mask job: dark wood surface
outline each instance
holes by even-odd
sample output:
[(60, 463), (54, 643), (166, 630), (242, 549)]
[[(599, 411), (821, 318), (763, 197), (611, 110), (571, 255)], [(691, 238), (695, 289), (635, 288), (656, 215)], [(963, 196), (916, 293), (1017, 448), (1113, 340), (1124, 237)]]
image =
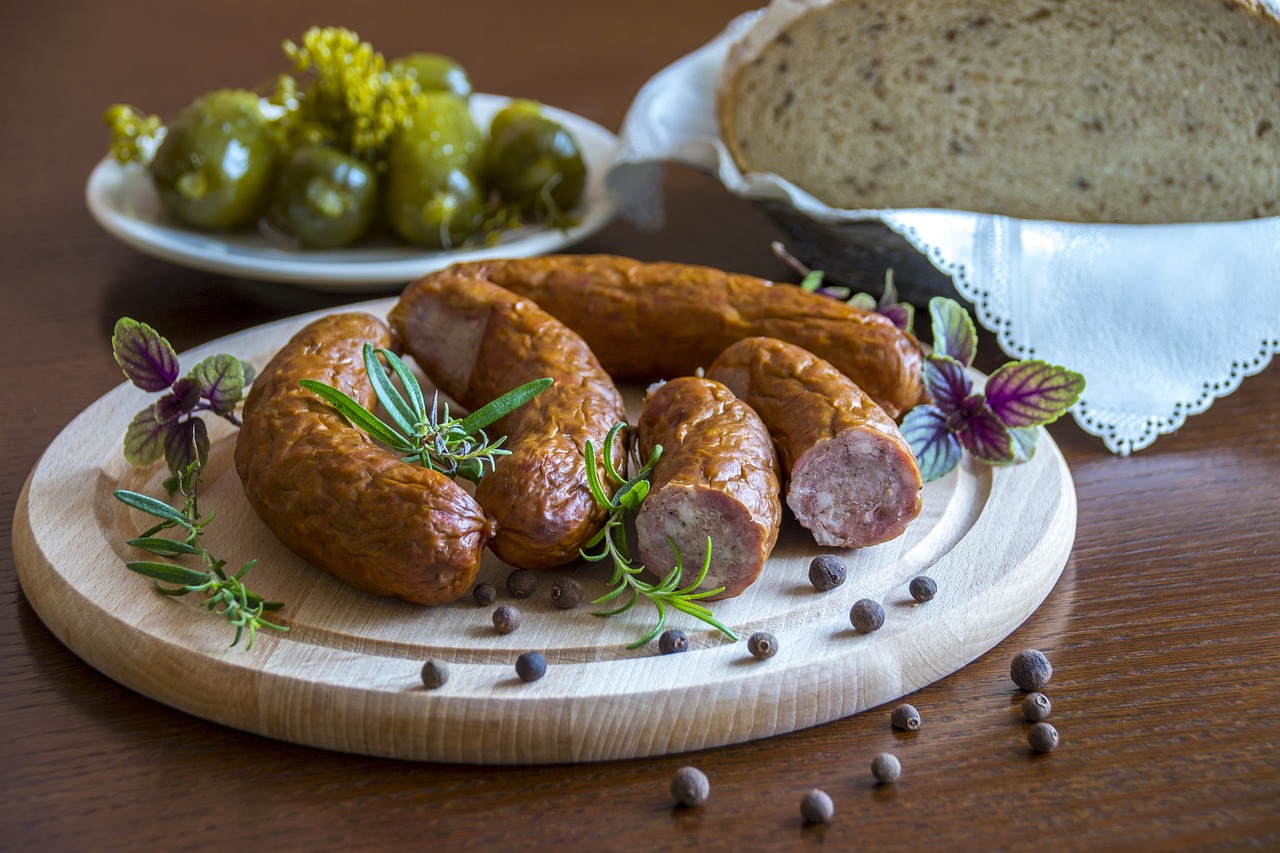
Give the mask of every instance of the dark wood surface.
[[(925, 721), (911, 736), (891, 731), (886, 708), (783, 737), (687, 755), (596, 765), (519, 768), (423, 765), (317, 751), (233, 731), (166, 708), (106, 680), (58, 643), (25, 600), (14, 569), (9, 521), (25, 477), (63, 425), (122, 379), (108, 351), (111, 326), (124, 313), (147, 320), (183, 349), (265, 321), (350, 300), (190, 271), (145, 257), (114, 241), (92, 223), (83, 203), (84, 181), (106, 147), (101, 111), (120, 100), (170, 117), (196, 94), (221, 86), (254, 84), (284, 67), (277, 45), (315, 23), (350, 25), (390, 56), (421, 48), (451, 52), (469, 68), (479, 90), (535, 97), (617, 129), (633, 94), (650, 75), (708, 39), (750, 2), (273, 2), (8, 3), (0, 33), (0, 164), (0, 302), (4, 328), (0, 377), (6, 407), (0, 442), (0, 847), (17, 850), (166, 849), (261, 846), (344, 848), (754, 849), (825, 846), (830, 849), (1169, 848), (1280, 847), (1280, 533), (1280, 371), (1271, 367), (1146, 451), (1119, 459), (1068, 420), (1050, 429), (1069, 461), (1080, 499), (1077, 544), (1060, 582), (1041, 609), (1006, 641), (965, 669), (910, 697)], [(789, 275), (767, 246), (778, 234), (763, 216), (700, 175), (670, 170), (666, 229), (650, 234), (617, 222), (577, 249), (708, 264), (773, 277)], [(1009, 657), (1026, 646), (1043, 649), (1056, 666), (1050, 693), (1063, 746), (1049, 756), (1030, 755), (1008, 670)], [(672, 771), (691, 762), (710, 775), (713, 796), (697, 810), (673, 809), (667, 790)], [(837, 807), (830, 827), (802, 827), (798, 801), (813, 786), (827, 790)], [(904, 773), (896, 786), (876, 787), (867, 769), (872, 756), (888, 749), (900, 756)], [(992, 340), (985, 337), (986, 361), (999, 363)]]

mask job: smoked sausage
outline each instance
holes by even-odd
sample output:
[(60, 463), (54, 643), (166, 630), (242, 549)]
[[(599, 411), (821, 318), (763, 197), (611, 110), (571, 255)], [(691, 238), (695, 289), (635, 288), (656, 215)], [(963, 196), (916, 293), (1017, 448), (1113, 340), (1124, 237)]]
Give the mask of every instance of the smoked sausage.
[(301, 378), (330, 384), (367, 408), (376, 399), (361, 357), (364, 342), (390, 349), (392, 337), (385, 323), (367, 314), (348, 313), (327, 316), (305, 327), (276, 354), (256, 378), (244, 406), (242, 426), (235, 447), (235, 464), (250, 506), (271, 531), (294, 552), (352, 586), (375, 595), (394, 596), (420, 605), (438, 604), (456, 599), (469, 588), (478, 570), (484, 547), (493, 532), (493, 524), (476, 501), (454, 482), (438, 472), (400, 461), (396, 454), (377, 445), (312, 392), (298, 385)]
[[(490, 436), (506, 435), (502, 448), (509, 451), (478, 484), (475, 497), (496, 522), (497, 531), (489, 547), (505, 562), (523, 568), (546, 568), (570, 562), (608, 517), (591, 495), (586, 475), (585, 442), (590, 439), (600, 462), (611, 426), (627, 420), (623, 401), (613, 382), (581, 338), (535, 304), (484, 280), (430, 276), (408, 286), (389, 316), (392, 328), (429, 379), (465, 408), (474, 409), (527, 382), (550, 376), (555, 384), (489, 428)], [(625, 448), (619, 439), (611, 449), (616, 466), (624, 465)], [(611, 495), (614, 484), (604, 483)]]
[(649, 391), (638, 426), (640, 460), (647, 460), (656, 444), (664, 449), (650, 477), (650, 490), (636, 517), (637, 547), (642, 564), (661, 578), (675, 563), (668, 536), (680, 550), (686, 582), (691, 582), (703, 561), (708, 537), (712, 544), (710, 568), (699, 589), (725, 588), (715, 599), (737, 596), (757, 579), (777, 540), (781, 516), (778, 463), (770, 435), (755, 412), (721, 383), (698, 377), (682, 377), (663, 383)]
[(857, 385), (826, 361), (797, 346), (774, 338), (746, 338), (728, 347), (707, 369), (706, 375), (725, 384), (757, 412), (774, 439), (782, 469), (788, 480), (786, 501), (800, 523), (813, 533), (816, 543), (827, 546), (861, 547), (887, 541), (900, 535), (920, 511), (921, 478), (914, 455), (892, 420)]
[(917, 341), (879, 314), (863, 311), (840, 301), (791, 286), (699, 266), (670, 263), (643, 263), (620, 256), (561, 256), (462, 263), (434, 275), (441, 279), (482, 278), (529, 298), (583, 337), (615, 381), (647, 382), (694, 374), (733, 342), (749, 336), (772, 336), (798, 345), (827, 360), (852, 379), (895, 420), (926, 397), (921, 375), (922, 355)]

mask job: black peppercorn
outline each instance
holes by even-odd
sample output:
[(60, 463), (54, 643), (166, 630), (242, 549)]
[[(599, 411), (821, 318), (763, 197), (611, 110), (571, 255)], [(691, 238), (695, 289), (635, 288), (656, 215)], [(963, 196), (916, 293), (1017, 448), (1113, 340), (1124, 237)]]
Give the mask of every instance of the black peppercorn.
[(937, 583), (932, 579), (925, 576), (921, 576), (910, 580), (909, 589), (910, 594), (915, 601), (923, 603), (933, 599), (937, 590)]
[(580, 604), (584, 596), (583, 588), (579, 582), (572, 578), (562, 577), (551, 586), (550, 594), (553, 604), (559, 609), (564, 610), (573, 609)]
[(830, 554), (824, 554), (812, 559), (809, 570), (809, 580), (814, 587), (821, 591), (828, 591), (841, 585), (846, 579), (846, 566), (842, 559)]
[(504, 604), (494, 609), (492, 619), (495, 627), (500, 633), (509, 634), (521, 627), (522, 615), (519, 609), (511, 605)]
[(688, 640), (684, 632), (678, 629), (668, 629), (662, 633), (659, 639), (659, 649), (661, 654), (668, 654), (685, 652), (688, 648)]
[(1024, 691), (1036, 691), (1042, 688), (1049, 682), (1052, 675), (1052, 667), (1045, 655), (1036, 649), (1027, 649), (1019, 652), (1013, 657), (1010, 668), (1010, 675), (1015, 684)]
[(893, 728), (905, 731), (917, 731), (921, 725), (921, 718), (919, 713), (913, 705), (905, 703), (894, 708), (891, 714), (890, 721)]
[(481, 606), (487, 606), (491, 604), (495, 601), (497, 593), (495, 588), (491, 584), (482, 582), (476, 585), (473, 590), (473, 596), (477, 604)]
[(834, 815), (834, 805), (829, 795), (819, 789), (814, 789), (803, 796), (800, 807), (802, 817), (806, 823), (828, 824)]
[(1036, 722), (1028, 732), (1028, 742), (1032, 750), (1039, 753), (1046, 753), (1056, 749), (1059, 744), (1059, 736), (1055, 727), (1047, 722)]
[(853, 605), (850, 614), (850, 620), (854, 628), (861, 633), (868, 633), (876, 631), (883, 625), (885, 618), (884, 610), (878, 602), (870, 599), (861, 599)]
[(512, 597), (519, 599), (528, 598), (536, 590), (538, 577), (534, 571), (527, 569), (516, 569), (509, 574), (506, 581), (507, 590)]
[(448, 669), (445, 663), (433, 660), (428, 660), (423, 666), (421, 672), (421, 676), (424, 686), (428, 689), (435, 689), (441, 687), (447, 682), (449, 674)]
[(1022, 702), (1022, 708), (1025, 718), (1032, 722), (1040, 722), (1050, 718), (1052, 707), (1049, 698), (1042, 693), (1034, 692), (1027, 695)]
[(547, 666), (544, 656), (540, 652), (532, 651), (521, 654), (516, 661), (516, 671), (519, 678), (526, 683), (538, 680), (545, 674)]
[(778, 647), (778, 641), (774, 634), (762, 631), (752, 634), (748, 641), (748, 649), (751, 655), (761, 660), (770, 658), (776, 654)]
[(678, 805), (689, 807), (700, 805), (709, 797), (710, 787), (708, 778), (701, 770), (692, 766), (685, 766), (678, 769), (674, 774), (671, 780), (670, 787), (671, 794)]
[(899, 759), (891, 753), (882, 753), (875, 756), (871, 764), (871, 772), (875, 779), (882, 784), (895, 783), (901, 774), (901, 765)]

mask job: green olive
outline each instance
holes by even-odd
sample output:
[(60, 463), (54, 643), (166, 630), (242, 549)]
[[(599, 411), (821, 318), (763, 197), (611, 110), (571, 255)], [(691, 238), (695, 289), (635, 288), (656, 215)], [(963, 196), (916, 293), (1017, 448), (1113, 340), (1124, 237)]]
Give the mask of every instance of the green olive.
[(422, 91), (443, 91), (464, 99), (468, 99), (472, 92), (472, 85), (464, 68), (452, 58), (438, 53), (414, 53), (393, 61), (391, 68), (391, 73), (409, 76), (415, 80)]
[(277, 140), (261, 110), (258, 95), (242, 90), (220, 90), (202, 97), (184, 109), (170, 125), (151, 165), (151, 174), (161, 202), (169, 213), (187, 224), (203, 228), (231, 229), (253, 222), (269, 201), (279, 156)]
[(453, 95), (441, 92), (430, 92), (425, 95), (417, 109), (408, 116), (397, 133), (400, 146), (413, 146), (421, 156), (444, 161), (457, 168), (477, 174), (482, 167), (485, 144), (484, 134), (471, 116), (467, 102)]
[(487, 156), (487, 176), (505, 201), (536, 215), (554, 218), (573, 208), (582, 194), (586, 181), (586, 166), (576, 140), (563, 126), (540, 114), (524, 111), (515, 115), (495, 117), (494, 124), (499, 126), (499, 132), (491, 138)]
[(502, 137), (512, 122), (522, 116), (542, 114), (542, 105), (537, 101), (525, 99), (513, 99), (494, 116), (490, 123), (489, 134), (491, 140), (496, 140)]
[(377, 211), (377, 177), (372, 165), (332, 148), (310, 144), (294, 150), (285, 161), (275, 193), (271, 220), (310, 247), (333, 248), (349, 245), (359, 239), (368, 231)]
[(478, 159), (479, 149), (474, 153), (460, 153), (456, 144), (442, 146), (438, 138), (442, 134), (434, 122), (419, 120), (405, 126), (392, 136), (386, 151), (387, 168), (384, 198), (384, 208), (389, 225), (406, 241), (435, 248), (452, 249), (478, 230), (484, 211), (484, 193), (476, 176), (470, 168)]

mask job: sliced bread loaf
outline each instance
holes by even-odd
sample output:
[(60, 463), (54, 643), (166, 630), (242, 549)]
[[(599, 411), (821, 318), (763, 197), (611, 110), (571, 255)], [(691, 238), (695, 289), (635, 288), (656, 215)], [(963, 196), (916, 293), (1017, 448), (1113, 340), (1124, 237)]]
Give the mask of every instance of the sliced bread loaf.
[(1133, 223), (1235, 220), (1280, 214), (1280, 23), (1253, 0), (776, 0), (730, 51), (719, 84), (718, 109), (722, 138), (743, 172), (775, 172), (836, 208), (948, 208), (1063, 221)]

